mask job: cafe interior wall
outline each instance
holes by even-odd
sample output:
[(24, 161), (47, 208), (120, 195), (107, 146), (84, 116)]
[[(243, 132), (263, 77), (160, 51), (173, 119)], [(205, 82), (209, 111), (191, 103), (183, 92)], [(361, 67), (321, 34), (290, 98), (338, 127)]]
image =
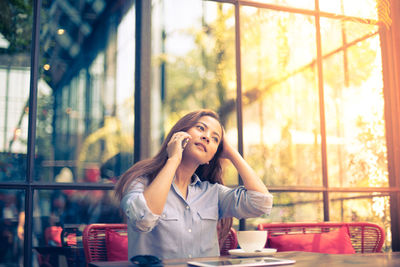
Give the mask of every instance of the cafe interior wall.
[[(159, 128), (166, 129), (177, 116), (163, 107), (170, 84), (163, 77), (169, 69), (166, 61), (150, 66), (149, 52), (154, 54), (152, 60), (160, 60), (160, 56), (168, 56), (161, 16), (155, 16), (156, 11), (161, 13), (173, 5), (165, 6), (162, 1), (153, 1), (153, 16), (150, 16), (150, 6), (148, 1), (101, 1), (82, 1), (73, 6), (68, 6), (69, 1), (31, 1), (25, 6), (13, 7), (9, 14), (16, 14), (14, 29), (19, 34), (9, 49), (2, 48), (1, 61), (2, 89), (2, 103), (5, 116), (2, 132), (3, 142), (1, 154), (2, 169), (0, 186), (3, 211), (1, 219), (3, 240), (12, 233), (11, 243), (1, 242), (9, 248), (2, 250), (0, 263), (20, 265), (32, 262), (29, 256), (33, 253), (33, 262), (38, 261), (36, 253), (31, 247), (46, 243), (43, 237), (44, 229), (51, 225), (68, 225), (80, 227), (91, 222), (122, 222), (122, 217), (112, 209), (105, 210), (106, 206), (116, 207), (110, 195), (114, 180), (135, 161), (155, 150), (163, 135)], [(400, 104), (399, 83), (399, 32), (399, 1), (391, 1), (392, 23), (380, 28), (385, 95), (385, 112), (388, 153), (389, 188), (381, 191), (390, 197), (390, 219), (393, 250), (400, 250), (399, 215), (396, 208), (400, 206), (399, 190), (400, 166), (399, 138), (400, 134), (398, 117)], [(23, 225), (20, 220), (22, 213), (31, 214), (27, 221), (33, 223), (26, 227), (25, 240), (17, 235)], [(31, 30), (34, 36), (38, 9), (42, 10), (38, 41), (31, 39)], [(298, 188), (271, 186), (273, 194), (296, 192)], [(241, 118), (235, 112), (225, 120), (233, 130), (241, 124), (235, 121)], [(149, 136), (153, 141), (139, 147), (133, 144)], [(146, 58), (147, 65), (138, 63), (140, 58)], [(150, 30), (146, 25), (150, 18), (153, 24)], [(118, 102), (119, 97), (126, 97), (125, 102)], [(154, 80), (144, 74), (152, 72)], [(28, 124), (29, 120), (37, 123), (33, 126)], [(141, 123), (142, 127), (135, 126), (135, 121)], [(205, 1), (210, 5), (217, 4), (212, 1)], [(237, 68), (236, 63), (227, 68)], [(6, 5), (12, 6), (10, 1), (5, 1)], [(53, 28), (63, 24), (65, 28)], [(135, 50), (135, 46), (140, 46), (141, 50)], [(184, 112), (179, 109), (176, 114)]]

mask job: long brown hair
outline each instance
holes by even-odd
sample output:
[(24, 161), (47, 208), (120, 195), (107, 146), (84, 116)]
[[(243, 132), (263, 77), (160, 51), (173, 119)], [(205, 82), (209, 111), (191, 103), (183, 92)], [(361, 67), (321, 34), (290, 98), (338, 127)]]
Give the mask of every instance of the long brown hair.
[[(165, 164), (168, 158), (167, 145), (173, 134), (180, 131), (187, 131), (197, 123), (202, 116), (209, 116), (214, 118), (220, 122), (218, 114), (211, 110), (207, 109), (203, 109), (197, 111), (191, 112), (182, 117), (171, 129), (161, 146), (160, 150), (154, 157), (140, 161), (135, 164), (126, 171), (120, 178), (116, 184), (115, 189), (115, 194), (118, 199), (121, 200), (124, 193), (132, 182), (138, 177), (145, 176), (149, 181), (151, 183)], [(220, 160), (220, 155), (223, 149), (223, 130), (221, 140), (221, 141), (215, 154), (208, 164), (200, 165), (195, 172), (199, 177), (201, 181), (207, 181), (211, 183), (216, 183), (223, 184), (222, 175), (222, 168)], [(219, 242), (221, 246), (232, 224), (232, 218), (225, 218), (218, 221)]]

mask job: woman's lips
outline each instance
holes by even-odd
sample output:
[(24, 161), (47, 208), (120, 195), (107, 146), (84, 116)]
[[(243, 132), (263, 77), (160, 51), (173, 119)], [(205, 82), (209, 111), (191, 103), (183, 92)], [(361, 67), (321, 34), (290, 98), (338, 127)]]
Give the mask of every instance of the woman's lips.
[(206, 146), (204, 144), (200, 143), (195, 143), (195, 145), (201, 147), (206, 153), (207, 151)]

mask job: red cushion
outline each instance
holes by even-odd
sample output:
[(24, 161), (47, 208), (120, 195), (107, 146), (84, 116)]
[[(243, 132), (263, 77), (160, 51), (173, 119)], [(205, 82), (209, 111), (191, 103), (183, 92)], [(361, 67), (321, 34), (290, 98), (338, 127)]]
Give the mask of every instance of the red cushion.
[(110, 261), (121, 261), (128, 260), (128, 236), (126, 235), (121, 235), (117, 232), (112, 230), (107, 229), (106, 232), (106, 237), (105, 235), (106, 240), (107, 260)]
[(351, 241), (347, 231), (347, 228), (344, 226), (337, 230), (324, 233), (306, 234), (288, 234), (276, 236), (270, 236), (268, 239), (268, 247), (275, 248), (279, 251), (299, 251), (316, 252), (332, 254), (354, 254), (355, 251), (351, 243)]
[(61, 235), (63, 228), (59, 226), (51, 226), (45, 229), (45, 239), (47, 244), (51, 246), (58, 246), (58, 247), (62, 246), (61, 237)]

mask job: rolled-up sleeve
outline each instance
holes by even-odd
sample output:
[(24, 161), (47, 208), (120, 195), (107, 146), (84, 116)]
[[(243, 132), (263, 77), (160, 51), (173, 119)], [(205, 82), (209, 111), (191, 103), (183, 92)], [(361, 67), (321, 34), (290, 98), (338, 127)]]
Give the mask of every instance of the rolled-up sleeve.
[(273, 202), (273, 196), (269, 193), (264, 194), (256, 191), (248, 190), (243, 186), (240, 186), (233, 189), (227, 187), (222, 185), (218, 185), (219, 189), (218, 193), (219, 195), (219, 209), (221, 217), (235, 217), (240, 219), (245, 218), (257, 217), (265, 214), (269, 215), (271, 211)]
[(152, 213), (148, 207), (145, 199), (143, 193), (145, 186), (146, 182), (142, 179), (137, 179), (134, 183), (129, 189), (122, 199), (120, 204), (121, 208), (126, 215), (128, 219), (128, 223), (132, 226), (134, 230), (142, 232), (148, 232), (152, 230), (157, 224), (159, 220), (160, 216)]

